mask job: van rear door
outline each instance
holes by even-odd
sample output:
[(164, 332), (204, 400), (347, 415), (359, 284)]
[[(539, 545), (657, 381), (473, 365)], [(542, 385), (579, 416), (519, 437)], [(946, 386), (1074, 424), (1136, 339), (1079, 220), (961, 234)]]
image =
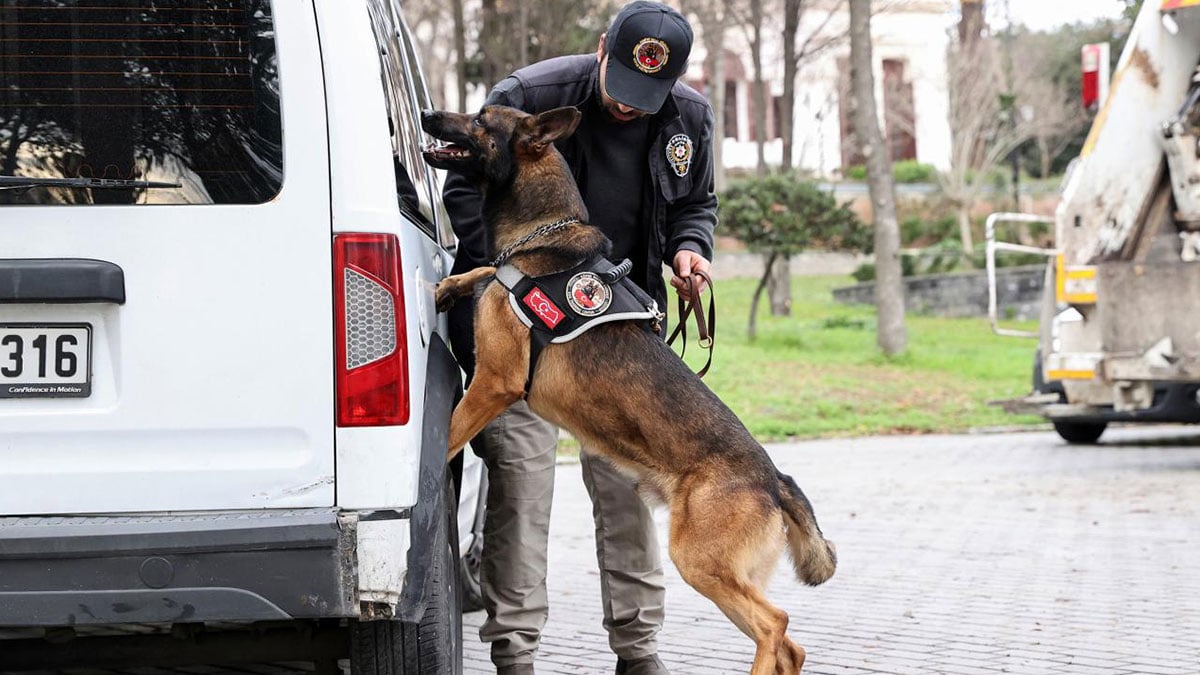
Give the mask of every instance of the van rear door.
[[(124, 0), (119, 3), (61, 0), (5, 0), (0, 6), (0, 178), (0, 228), (0, 514), (96, 513), (326, 506), (334, 504), (332, 283), (328, 156), (319, 47), (311, 3), (261, 0)], [(63, 186), (63, 179), (103, 179), (114, 182), (88, 187)]]

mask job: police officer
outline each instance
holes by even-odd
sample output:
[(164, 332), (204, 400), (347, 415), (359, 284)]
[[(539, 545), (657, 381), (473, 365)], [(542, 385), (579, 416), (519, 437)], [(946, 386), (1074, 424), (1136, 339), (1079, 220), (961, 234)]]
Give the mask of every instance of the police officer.
[[(673, 267), (672, 285), (682, 291), (692, 271), (709, 271), (717, 202), (713, 191), (712, 152), (713, 111), (703, 96), (678, 80), (685, 72), (694, 36), (689, 23), (677, 11), (661, 3), (638, 0), (622, 7), (600, 39), (596, 53), (553, 58), (518, 70), (495, 86), (484, 105), (505, 105), (536, 113), (567, 105), (577, 107), (583, 115), (575, 134), (557, 144), (573, 173), (589, 212), (589, 220), (613, 241), (613, 260), (630, 259), (635, 265), (630, 277), (666, 308), (663, 262)], [(548, 615), (546, 584), (547, 540), (558, 432), (519, 401), (486, 428), (472, 444), (490, 469), (481, 580), (487, 619), (479, 631), (501, 675), (531, 675), (541, 630)], [(605, 628), (617, 660), (617, 674), (656, 675), (669, 672), (657, 655), (656, 639), (664, 617), (663, 575), (653, 518), (630, 479), (583, 448), (581, 459), (584, 482), (592, 499)], [(478, 190), (453, 173), (446, 182), (445, 201), (460, 242), (453, 273), (466, 272), (490, 261)], [(450, 315), (453, 348), (469, 374), (473, 368), (472, 303), (459, 302)]]

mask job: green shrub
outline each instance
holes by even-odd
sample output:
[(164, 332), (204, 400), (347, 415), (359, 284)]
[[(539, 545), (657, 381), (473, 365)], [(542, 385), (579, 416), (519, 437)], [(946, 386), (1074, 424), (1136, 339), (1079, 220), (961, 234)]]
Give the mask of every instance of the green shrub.
[(932, 242), (938, 242), (958, 236), (958, 225), (955, 216), (951, 214), (937, 217), (932, 220), (928, 220), (916, 215), (909, 215), (903, 218), (900, 223), (901, 242), (903, 246), (914, 247), (928, 245)]
[(867, 178), (867, 171), (865, 166), (861, 165), (856, 165), (848, 167), (843, 174), (847, 179), (857, 181), (865, 181)]
[[(854, 279), (860, 283), (870, 282), (874, 280), (876, 275), (876, 266), (872, 263), (862, 263), (850, 274)], [(917, 258), (910, 254), (902, 254), (900, 258), (902, 277), (914, 276), (916, 273)]]
[(871, 263), (862, 263), (850, 274), (857, 282), (862, 283), (874, 280), (875, 276), (875, 266)]
[(924, 183), (931, 182), (935, 179), (936, 171), (935, 167), (929, 164), (924, 164), (914, 160), (904, 160), (893, 163), (893, 174), (894, 180), (898, 183)]
[(938, 274), (956, 271), (962, 267), (963, 260), (961, 242), (955, 239), (947, 239), (923, 249), (917, 255), (918, 261), (915, 266), (917, 274)]
[(842, 329), (861, 330), (874, 329), (874, 322), (866, 317), (854, 317), (839, 315), (827, 317), (818, 322), (818, 326), (822, 329), (828, 330), (833, 329)]
[(808, 249), (869, 251), (872, 244), (871, 230), (844, 204), (839, 205), (831, 193), (821, 190), (815, 183), (784, 175), (775, 175), (762, 178), (748, 178), (733, 182), (722, 196), (720, 203), (720, 231), (744, 242), (750, 250), (759, 253), (789, 255)]
[[(902, 160), (893, 163), (892, 168), (893, 178), (896, 183), (924, 183), (933, 182), (936, 176), (936, 168), (929, 164), (924, 164), (914, 160)], [(854, 165), (845, 169), (844, 173), (845, 179), (857, 181), (866, 181), (868, 177), (866, 167), (862, 165)]]

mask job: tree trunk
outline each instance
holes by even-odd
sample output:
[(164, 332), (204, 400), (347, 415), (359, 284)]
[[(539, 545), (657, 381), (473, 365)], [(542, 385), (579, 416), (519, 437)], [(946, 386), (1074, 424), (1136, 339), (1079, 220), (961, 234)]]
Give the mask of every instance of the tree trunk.
[(530, 25), (527, 0), (517, 0), (518, 8), (518, 31), (515, 36), (519, 43), (519, 67), (523, 67), (530, 64), (529, 45)]
[(798, 62), (796, 54), (796, 43), (803, 0), (784, 0), (783, 56), (784, 60), (783, 87), (780, 111), (779, 127), (782, 138), (782, 148), (781, 171), (786, 172), (793, 168), (794, 134), (793, 130)]
[(768, 293), (771, 309), (771, 315), (776, 316), (789, 316), (792, 302), (790, 279), (790, 259), (786, 256), (779, 256), (772, 267), (768, 280)]
[(757, 152), (756, 175), (761, 178), (767, 176), (767, 166), (765, 158), (767, 96), (765, 83), (763, 78), (762, 47), (763, 0), (750, 0), (752, 31), (751, 49), (754, 72), (752, 91), (754, 107), (754, 136)]
[(507, 34), (509, 28), (504, 25), (505, 21), (498, 0), (482, 0), (480, 11), (480, 28), (477, 35), (481, 57), (481, 79), (485, 86), (490, 86), (497, 82), (511, 70), (504, 56), (500, 40), (495, 36)]
[(973, 251), (973, 238), (971, 226), (970, 211), (969, 205), (964, 201), (958, 205), (958, 218), (960, 233), (960, 241), (962, 246), (964, 258), (968, 257)]
[(455, 67), (457, 94), (457, 110), (465, 113), (467, 102), (467, 75), (466, 28), (465, 21), (464, 0), (451, 0), (455, 35), (455, 47), (456, 69)]
[(767, 286), (772, 273), (773, 268), (778, 255), (773, 253), (768, 256), (766, 261), (764, 273), (760, 279), (752, 296), (752, 299), (748, 324), (748, 337), (751, 342), (756, 338), (756, 318), (758, 305), (763, 291)]
[(862, 145), (862, 153), (866, 160), (870, 196), (874, 215), (876, 269), (877, 341), (886, 356), (892, 356), (904, 352), (907, 344), (899, 247), (900, 243), (890, 159), (879, 126), (872, 66), (870, 20), (870, 0), (850, 0), (851, 74), (853, 92), (852, 101), (855, 132)]
[(1048, 139), (1043, 135), (1037, 136), (1037, 144), (1039, 149), (1040, 165), (1040, 178), (1044, 179), (1048, 177), (1050, 173), (1053, 156), (1052, 158)]
[(708, 95), (714, 114), (714, 123), (712, 145), (714, 180), (714, 188), (717, 193), (724, 192), (727, 182), (723, 159), (723, 143), (725, 136), (725, 107), (726, 103), (724, 46), (726, 27), (726, 16), (724, 4), (716, 1), (708, 3), (697, 3), (696, 9), (702, 29), (701, 33), (707, 56), (709, 77), (708, 88)]

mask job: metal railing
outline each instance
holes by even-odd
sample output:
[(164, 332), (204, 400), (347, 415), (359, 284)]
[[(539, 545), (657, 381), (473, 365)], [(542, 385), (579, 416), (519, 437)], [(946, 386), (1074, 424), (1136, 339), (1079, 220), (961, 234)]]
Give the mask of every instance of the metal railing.
[(1038, 254), (1053, 257), (1059, 254), (1058, 248), (1050, 249), (995, 241), (995, 227), (997, 223), (1047, 223), (1052, 224), (1056, 221), (1051, 217), (1020, 213), (1001, 212), (988, 215), (985, 226), (986, 248), (986, 265), (988, 284), (988, 317), (994, 333), (1004, 336), (1037, 338), (1039, 333), (1003, 328), (999, 327), (995, 255), (996, 251), (1003, 251)]

